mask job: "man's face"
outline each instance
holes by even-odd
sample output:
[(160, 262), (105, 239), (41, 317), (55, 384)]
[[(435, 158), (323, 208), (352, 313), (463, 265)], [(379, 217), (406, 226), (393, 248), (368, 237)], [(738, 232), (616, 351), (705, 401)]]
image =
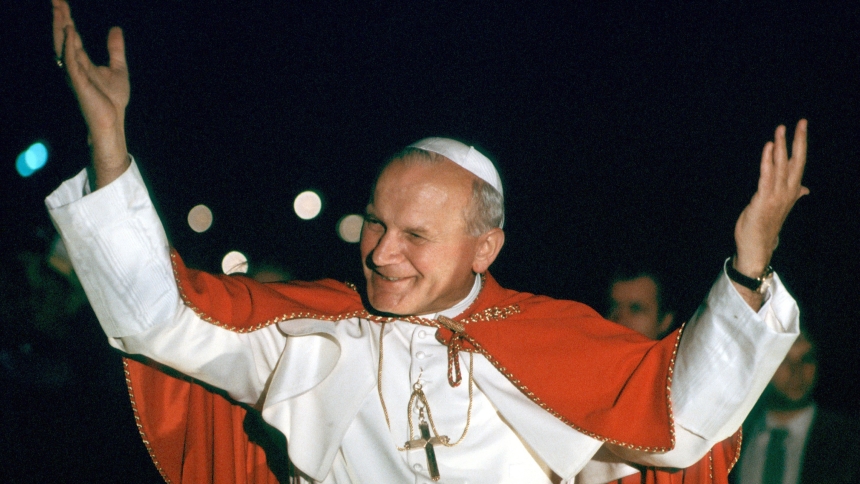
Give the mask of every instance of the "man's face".
[(372, 202), (368, 205), (360, 246), (369, 302), (378, 311), (400, 315), (422, 315), (440, 311), (453, 306), (468, 294), (474, 282), (473, 268), (480, 239), (467, 233), (464, 214), (471, 201), (473, 175), (448, 160), (436, 164), (394, 162), (385, 169), (378, 179)]
[(652, 339), (657, 339), (663, 331), (669, 328), (672, 322), (673, 314), (667, 314), (660, 318), (658, 316), (657, 286), (651, 278), (643, 276), (635, 279), (615, 282), (612, 286), (610, 293), (610, 307), (608, 319), (634, 330)]
[(786, 409), (799, 408), (807, 405), (811, 399), (811, 395), (817, 376), (817, 362), (813, 346), (802, 334), (795, 342), (785, 358), (776, 371), (770, 383), (770, 390), (774, 394), (771, 400), (772, 406), (778, 409)]

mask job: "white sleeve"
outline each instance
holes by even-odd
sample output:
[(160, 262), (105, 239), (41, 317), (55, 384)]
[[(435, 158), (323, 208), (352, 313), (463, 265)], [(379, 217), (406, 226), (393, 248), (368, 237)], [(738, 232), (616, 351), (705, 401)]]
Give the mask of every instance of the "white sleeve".
[(648, 454), (613, 448), (613, 452), (640, 464), (683, 468), (694, 464), (715, 444), (727, 438), (738, 430), (782, 361), (799, 333), (799, 313), (796, 303), (775, 274), (766, 302), (757, 313), (748, 306), (723, 271), (700, 308), (684, 329), (677, 354), (671, 390), (675, 427), (676, 447), (666, 454)]
[(47, 208), (67, 248), (77, 275), (112, 346), (131, 354), (141, 354), (190, 376), (227, 391), (233, 398), (246, 403), (256, 403), (264, 389), (265, 383), (284, 347), (285, 337), (275, 325), (250, 333), (236, 333), (205, 322), (182, 302), (175, 281), (165, 233), (136, 165), (133, 161), (128, 170), (112, 183), (88, 195), (86, 170), (65, 182), (46, 199)]

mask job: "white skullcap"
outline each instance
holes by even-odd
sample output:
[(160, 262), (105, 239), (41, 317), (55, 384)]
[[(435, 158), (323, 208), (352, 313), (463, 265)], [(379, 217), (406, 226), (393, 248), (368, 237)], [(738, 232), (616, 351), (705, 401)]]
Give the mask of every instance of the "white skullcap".
[(409, 146), (439, 154), (449, 159), (489, 184), (503, 195), (502, 183), (499, 175), (492, 162), (484, 155), (471, 146), (467, 146), (461, 142), (447, 138), (432, 137), (423, 139)]

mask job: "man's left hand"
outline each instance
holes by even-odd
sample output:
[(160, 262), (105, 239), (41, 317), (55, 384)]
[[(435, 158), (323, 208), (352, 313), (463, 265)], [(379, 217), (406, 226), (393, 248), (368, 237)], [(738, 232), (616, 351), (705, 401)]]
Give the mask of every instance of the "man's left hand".
[[(735, 228), (735, 237), (737, 253), (732, 263), (739, 272), (753, 278), (761, 277), (769, 264), (773, 253), (778, 243), (780, 230), (790, 211), (798, 199), (809, 193), (809, 189), (801, 184), (806, 161), (807, 141), (807, 121), (802, 119), (797, 123), (792, 145), (791, 157), (788, 156), (785, 125), (776, 128), (774, 141), (766, 143), (762, 154), (758, 187), (750, 202), (741, 213)], [(761, 296), (735, 283), (735, 285), (750, 305), (757, 310), (761, 304)]]

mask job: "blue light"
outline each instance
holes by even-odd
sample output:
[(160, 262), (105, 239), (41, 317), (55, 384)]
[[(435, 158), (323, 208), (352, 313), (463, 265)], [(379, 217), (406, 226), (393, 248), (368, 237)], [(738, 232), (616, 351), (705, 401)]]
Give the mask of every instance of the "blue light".
[(35, 171), (41, 168), (46, 164), (48, 156), (47, 146), (40, 142), (30, 146), (26, 152), (26, 165)]
[(25, 151), (18, 156), (16, 160), (16, 168), (19, 174), (23, 177), (28, 177), (33, 174), (34, 170), (29, 167), (26, 161), (27, 152)]
[(32, 145), (18, 156), (16, 160), (16, 169), (22, 177), (28, 177), (46, 165), (48, 157), (48, 151), (45, 143), (37, 142)]

